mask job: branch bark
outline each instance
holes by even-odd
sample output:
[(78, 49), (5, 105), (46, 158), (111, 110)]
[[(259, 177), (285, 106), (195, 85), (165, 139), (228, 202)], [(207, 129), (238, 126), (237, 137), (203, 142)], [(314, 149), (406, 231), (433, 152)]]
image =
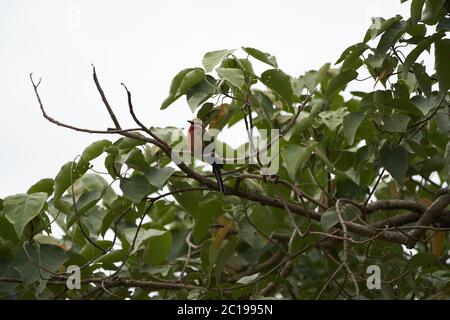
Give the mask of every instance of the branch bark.
[(448, 191), (438, 197), (425, 212), (418, 221), (415, 226), (420, 228), (413, 229), (409, 233), (410, 238), (406, 244), (408, 248), (413, 248), (419, 239), (421, 238), (425, 231), (424, 229), (419, 227), (432, 225), (437, 219), (439, 214), (450, 204), (450, 191)]

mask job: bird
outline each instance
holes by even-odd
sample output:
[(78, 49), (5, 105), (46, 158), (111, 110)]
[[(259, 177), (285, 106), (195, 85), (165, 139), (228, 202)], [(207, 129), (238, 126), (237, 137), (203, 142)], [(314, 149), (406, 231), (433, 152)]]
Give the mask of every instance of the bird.
[(218, 188), (224, 194), (225, 190), (222, 177), (221, 170), (222, 165), (215, 160), (213, 155), (210, 155), (206, 158), (203, 154), (203, 152), (207, 146), (205, 144), (205, 140), (210, 141), (209, 144), (214, 143), (207, 133), (203, 125), (203, 122), (199, 118), (195, 118), (187, 121), (190, 125), (188, 129), (188, 143), (189, 149), (192, 155), (196, 158), (209, 163), (212, 167), (212, 171), (216, 179)]

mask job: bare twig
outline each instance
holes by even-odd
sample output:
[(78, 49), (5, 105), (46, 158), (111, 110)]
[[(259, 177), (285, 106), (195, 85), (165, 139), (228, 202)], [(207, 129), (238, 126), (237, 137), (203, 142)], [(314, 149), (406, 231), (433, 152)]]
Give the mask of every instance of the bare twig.
[(64, 127), (73, 130), (81, 132), (89, 133), (94, 134), (110, 134), (117, 133), (115, 134), (127, 133), (141, 130), (140, 128), (122, 129), (97, 130), (88, 129), (77, 127), (70, 125), (66, 124), (56, 120), (47, 114), (43, 106), (42, 101), (38, 92), (38, 88), (41, 82), (41, 78), (37, 83), (34, 82), (33, 77), (31, 72), (30, 79), (37, 99), (42, 113), (45, 119), (58, 126)]
[(315, 299), (315, 300), (319, 300), (321, 296), (325, 290), (331, 282), (336, 276), (340, 270), (344, 267), (344, 263), (341, 263), (336, 269), (328, 278), (324, 285), (319, 292)]
[(97, 89), (108, 112), (114, 124), (116, 129), (121, 129), (121, 128), (120, 124), (115, 115), (105, 95), (103, 90), (100, 85), (96, 72), (95, 66), (92, 63), (93, 73), (93, 78)]
[(346, 223), (344, 221), (341, 214), (341, 209), (340, 205), (341, 203), (341, 199), (338, 199), (336, 203), (336, 213), (344, 235), (343, 246), (343, 260), (344, 267), (349, 275), (355, 287), (355, 290), (357, 299), (359, 299), (359, 286), (354, 274), (353, 273), (350, 268), (349, 263), (348, 253), (349, 249), (348, 244), (348, 236)]

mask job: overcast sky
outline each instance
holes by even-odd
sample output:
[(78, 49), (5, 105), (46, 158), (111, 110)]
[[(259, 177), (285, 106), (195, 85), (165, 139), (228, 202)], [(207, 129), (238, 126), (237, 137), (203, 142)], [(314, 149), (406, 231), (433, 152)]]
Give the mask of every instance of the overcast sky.
[(26, 191), (29, 186), (42, 178), (54, 177), (64, 163), (71, 160), (90, 143), (103, 137), (75, 132), (52, 125), (41, 117), (28, 76), (31, 71), (38, 77), (42, 76), (41, 95), (50, 115), (64, 122), (88, 128), (104, 129), (111, 125), (92, 82), (90, 64), (94, 63), (110, 102), (120, 118), (127, 118), (126, 124), (132, 125), (127, 113), (126, 98), (120, 83), (124, 81), (133, 93), (137, 113), (150, 126), (185, 126), (186, 120), (193, 117), (182, 99), (164, 112), (159, 110), (160, 104), (167, 95), (171, 79), (182, 68), (200, 66), (203, 53), (214, 50), (238, 48), (242, 46), (255, 47), (276, 56), (280, 67), (292, 76), (298, 76), (310, 69), (316, 69), (327, 62), (334, 62), (346, 47), (361, 40), (373, 16), (391, 17), (396, 14), (407, 15), (409, 4), (401, 5), (399, 0), (305, 1), (228, 1), (206, 0), (148, 1), (126, 1), (0, 0), (0, 129), (1, 141), (0, 164), (0, 197)]

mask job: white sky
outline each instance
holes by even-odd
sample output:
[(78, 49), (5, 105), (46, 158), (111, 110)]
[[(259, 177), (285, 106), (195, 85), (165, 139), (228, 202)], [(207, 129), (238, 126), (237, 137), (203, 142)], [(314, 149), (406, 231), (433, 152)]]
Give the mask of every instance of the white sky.
[[(126, 98), (120, 82), (124, 82), (132, 92), (137, 113), (150, 126), (184, 126), (192, 115), (182, 99), (165, 111), (159, 111), (160, 104), (167, 95), (171, 79), (180, 70), (187, 67), (201, 66), (203, 53), (214, 50), (238, 48), (242, 46), (254, 47), (275, 55), (281, 68), (293, 76), (298, 76), (310, 69), (316, 69), (327, 62), (334, 62), (347, 46), (362, 40), (372, 16), (390, 17), (396, 14), (408, 15), (409, 3), (401, 5), (399, 0), (303, 1), (255, 1), (181, 0), (160, 2), (99, 0), (95, 1), (32, 0), (0, 0), (0, 131), (1, 142), (0, 161), (0, 197), (26, 191), (30, 185), (42, 178), (54, 177), (64, 163), (71, 160), (91, 142), (106, 137), (73, 132), (53, 125), (42, 118), (28, 77), (32, 71), (37, 78), (42, 76), (41, 95), (49, 114), (61, 121), (88, 128), (106, 129), (111, 124), (92, 81), (90, 64), (95, 63), (100, 80), (112, 106), (120, 118), (126, 118), (124, 125), (132, 125), (127, 112)], [(112, 140), (118, 137), (108, 136)]]

